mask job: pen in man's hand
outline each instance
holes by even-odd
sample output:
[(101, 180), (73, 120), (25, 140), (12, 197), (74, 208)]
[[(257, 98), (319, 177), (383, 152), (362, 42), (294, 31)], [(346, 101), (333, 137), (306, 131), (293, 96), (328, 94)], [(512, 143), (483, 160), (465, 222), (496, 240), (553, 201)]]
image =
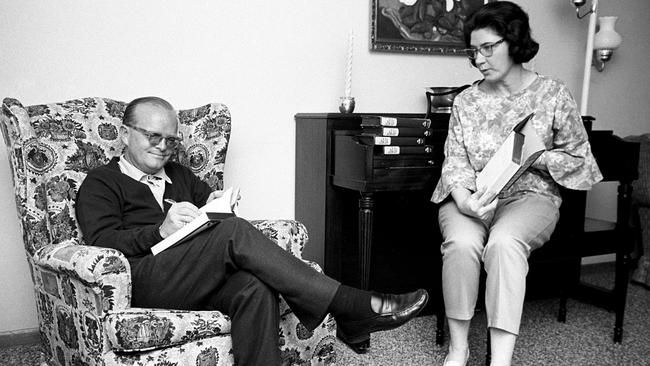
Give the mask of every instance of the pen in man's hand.
[(164, 199), (164, 203), (165, 202), (171, 205), (178, 203), (172, 199), (167, 198), (169, 199)]

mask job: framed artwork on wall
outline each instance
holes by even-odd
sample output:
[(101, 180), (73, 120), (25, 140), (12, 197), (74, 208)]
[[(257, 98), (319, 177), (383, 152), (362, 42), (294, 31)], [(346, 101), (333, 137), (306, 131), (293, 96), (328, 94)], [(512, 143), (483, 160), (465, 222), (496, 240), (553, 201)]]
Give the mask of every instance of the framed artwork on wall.
[(371, 0), (371, 38), (370, 47), (372, 51), (408, 53), (454, 55), (465, 55), (462, 51), (465, 47), (462, 30), (466, 20), (470, 14), (484, 4), (496, 0)]

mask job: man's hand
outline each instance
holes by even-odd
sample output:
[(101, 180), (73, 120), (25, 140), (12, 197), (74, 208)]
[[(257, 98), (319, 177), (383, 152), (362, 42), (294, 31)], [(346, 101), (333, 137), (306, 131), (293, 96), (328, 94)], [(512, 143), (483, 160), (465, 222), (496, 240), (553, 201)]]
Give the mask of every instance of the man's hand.
[(159, 229), (160, 235), (165, 238), (178, 230), (198, 216), (200, 213), (199, 209), (190, 202), (181, 202), (172, 204), (165, 219)]
[(206, 203), (208, 203), (215, 199), (222, 197), (223, 193), (223, 190), (218, 190), (211, 192), (211, 193), (207, 199)]
[[(240, 192), (237, 188), (236, 192), (236, 196), (235, 193), (231, 198), (230, 206), (233, 213), (238, 204), (241, 197)], [(217, 198), (223, 197), (222, 196), (224, 191), (220, 190), (216, 190), (218, 191), (213, 191), (209, 196), (206, 203), (207, 203)]]
[(477, 218), (487, 222), (493, 217), (498, 201), (495, 194), (492, 192), (487, 192), (484, 187), (476, 192), (472, 193), (468, 190), (464, 189), (457, 189), (452, 192), (452, 196), (454, 199), (460, 212), (468, 216)]

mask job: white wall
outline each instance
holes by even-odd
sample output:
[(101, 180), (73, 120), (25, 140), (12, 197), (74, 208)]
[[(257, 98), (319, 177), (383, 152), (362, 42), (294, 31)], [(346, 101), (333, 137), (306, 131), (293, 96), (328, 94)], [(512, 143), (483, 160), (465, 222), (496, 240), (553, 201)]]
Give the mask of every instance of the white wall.
[[(234, 126), (226, 167), (226, 185), (241, 185), (244, 195), (240, 213), (247, 218), (293, 218), (294, 201), (294, 114), (301, 112), (337, 112), (338, 97), (343, 94), (348, 30), (355, 30), (353, 93), (357, 100), (356, 112), (425, 112), (424, 86), (462, 85), (480, 77), (462, 57), (373, 53), (368, 51), (369, 1), (354, 0), (200, 1), (81, 1), (18, 1), (0, 0), (0, 97), (11, 96), (28, 105), (88, 96), (103, 96), (127, 101), (142, 95), (158, 95), (167, 99), (178, 108), (188, 108), (214, 101), (226, 103), (231, 109)], [(612, 129), (620, 135), (650, 131), (644, 116), (650, 115), (648, 75), (644, 72), (650, 36), (646, 21), (650, 3), (643, 0), (614, 1), (601, 0), (601, 15), (620, 15), (618, 28), (625, 41), (603, 73), (593, 72), (589, 113), (597, 117), (596, 129)], [(565, 80), (579, 98), (587, 23), (576, 19), (568, 0), (519, 0), (530, 13), (534, 34), (543, 47), (531, 66), (541, 73), (553, 75)], [(16, 218), (5, 150), (0, 148), (0, 185), (6, 187), (0, 194), (0, 217), (3, 254), (0, 259), (0, 333), (37, 327), (31, 285)]]

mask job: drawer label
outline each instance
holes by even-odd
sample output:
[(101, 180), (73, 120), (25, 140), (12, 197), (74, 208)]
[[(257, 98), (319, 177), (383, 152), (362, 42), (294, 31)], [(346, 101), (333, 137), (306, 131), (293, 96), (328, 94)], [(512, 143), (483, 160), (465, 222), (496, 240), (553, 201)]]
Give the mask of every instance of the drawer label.
[(397, 126), (397, 118), (393, 117), (380, 117), (380, 124), (383, 126), (393, 127)]

